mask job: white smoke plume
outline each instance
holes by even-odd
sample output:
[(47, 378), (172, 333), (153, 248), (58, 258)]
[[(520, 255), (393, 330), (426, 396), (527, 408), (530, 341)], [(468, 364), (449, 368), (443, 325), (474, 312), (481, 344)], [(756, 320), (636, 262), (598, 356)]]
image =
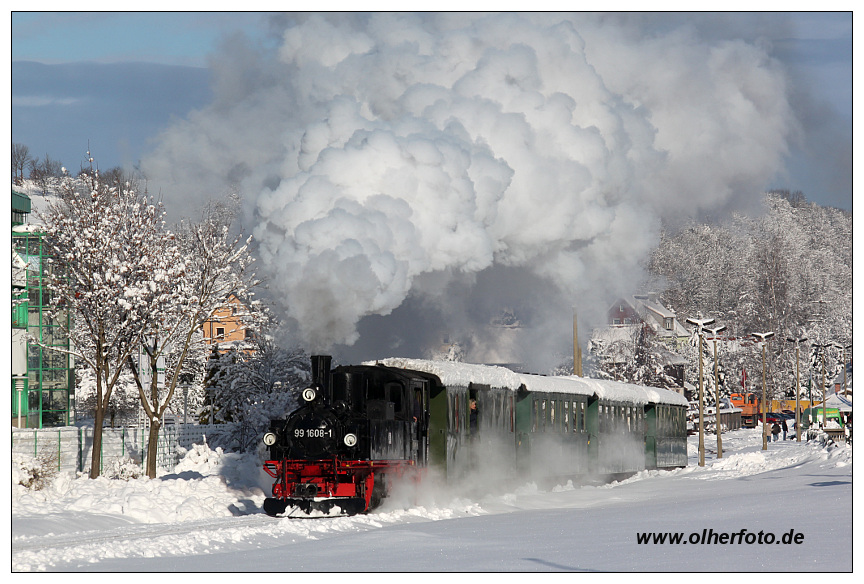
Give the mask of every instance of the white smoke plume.
[(211, 62), (216, 78), (214, 103), (167, 130), (143, 168), (172, 195), (190, 201), (236, 188), (244, 196), (246, 228), (258, 243), (259, 265), (294, 330), (311, 351), (355, 345), (359, 359), (410, 353), (443, 332), (475, 335), (501, 307), (516, 310), (526, 330), (523, 362), (537, 353), (551, 354), (550, 343), (567, 353), (573, 305), (586, 317), (632, 290), (641, 277), (640, 262), (655, 243), (662, 217), (723, 211), (755, 200), (780, 169), (796, 127), (788, 102), (784, 72), (760, 45), (737, 40), (703, 39), (687, 24), (652, 34), (637, 34), (639, 22), (580, 14), (383, 14), (291, 14), (273, 22), (282, 32), (276, 55), (240, 38), (229, 40)]

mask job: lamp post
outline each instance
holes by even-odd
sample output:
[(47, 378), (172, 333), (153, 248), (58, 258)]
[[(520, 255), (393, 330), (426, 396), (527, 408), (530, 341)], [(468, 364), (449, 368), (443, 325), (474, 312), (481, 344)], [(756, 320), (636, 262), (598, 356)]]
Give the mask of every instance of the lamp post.
[(189, 384), (184, 382), (180, 384), (183, 391), (184, 407), (183, 422), (184, 428), (187, 424), (188, 406), (188, 398)]
[(813, 346), (819, 350), (822, 359), (822, 395), (823, 399), (822, 404), (822, 422), (821, 427), (824, 431), (826, 424), (826, 404), (827, 400), (826, 387), (826, 374), (825, 357), (826, 349), (834, 345), (831, 342), (819, 344), (814, 342)]
[(727, 328), (723, 325), (712, 329), (705, 329), (713, 336), (714, 352), (714, 371), (715, 393), (715, 429), (717, 440), (717, 459), (722, 458), (722, 448), (721, 427), (719, 411), (720, 405), (720, 395), (718, 373), (717, 334)]
[[(823, 372), (822, 389), (823, 399), (822, 408), (823, 412), (822, 421), (822, 427), (824, 428), (826, 420), (825, 411), (825, 403), (826, 399), (825, 390), (825, 349), (831, 345), (831, 342), (819, 344), (814, 343), (813, 346), (819, 350), (822, 356), (822, 366)], [(818, 305), (817, 315), (814, 315), (814, 320), (825, 321), (825, 305), (829, 303), (820, 297), (819, 299), (811, 302)], [(812, 401), (811, 399), (811, 413), (812, 411)]]
[(801, 430), (800, 427), (800, 407), (799, 403), (800, 395), (800, 371), (799, 367), (800, 363), (800, 358), (799, 347), (800, 343), (808, 341), (806, 337), (798, 338), (787, 337), (786, 341), (795, 343), (796, 353), (796, 400), (795, 417), (796, 438), (799, 443), (800, 441)]
[(762, 423), (763, 429), (762, 433), (763, 441), (763, 445), (762, 450), (767, 450), (767, 438), (766, 415), (766, 396), (767, 392), (766, 369), (766, 343), (767, 339), (774, 335), (774, 332), (767, 332), (763, 333), (752, 333), (754, 336), (762, 341), (763, 378), (762, 408)]
[(714, 318), (706, 319), (696, 319), (688, 318), (687, 322), (696, 326), (699, 339), (698, 352), (699, 350), (699, 466), (705, 466), (704, 428), (703, 395), (703, 373), (702, 352), (703, 330), (705, 326), (714, 322)]

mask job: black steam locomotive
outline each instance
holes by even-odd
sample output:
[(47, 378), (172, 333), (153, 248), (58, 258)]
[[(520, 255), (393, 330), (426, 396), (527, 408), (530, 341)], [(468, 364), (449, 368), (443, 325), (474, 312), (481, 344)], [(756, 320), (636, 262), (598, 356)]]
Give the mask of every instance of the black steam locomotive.
[(265, 469), (276, 481), (273, 486), (273, 498), (265, 499), (264, 510), (271, 515), (283, 514), (289, 506), (308, 513), (313, 510), (329, 513), (336, 506), (343, 514), (355, 514), (375, 508), (388, 491), (388, 479), (395, 477), (416, 477), (417, 471), (426, 466), (429, 380), (419, 373), (380, 367), (358, 366), (339, 367), (330, 371), (330, 356), (312, 356), (312, 384), (300, 393), (304, 404), (283, 420), (273, 421), (264, 441), (270, 448), (270, 460), (265, 462)]
[(673, 391), (577, 377), (551, 377), (521, 374), (499, 367), (395, 358), (362, 365), (331, 368), (330, 356), (312, 357), (312, 384), (300, 393), (304, 404), (281, 420), (274, 420), (263, 440), (270, 450), (263, 469), (275, 479), (271, 497), (265, 500), (264, 511), (273, 516), (290, 511), (353, 514), (366, 512), (377, 507), (398, 479), (419, 480), (425, 469), (434, 468), (450, 481), (483, 475), (485, 481), (526, 475), (533, 478), (626, 475), (648, 468), (669, 468), (686, 465), (686, 399)]

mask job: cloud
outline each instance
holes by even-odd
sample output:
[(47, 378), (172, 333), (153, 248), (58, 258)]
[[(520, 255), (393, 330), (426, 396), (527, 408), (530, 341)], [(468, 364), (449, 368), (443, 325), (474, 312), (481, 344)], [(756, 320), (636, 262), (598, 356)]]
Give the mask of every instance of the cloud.
[(77, 98), (55, 97), (44, 95), (20, 95), (12, 97), (12, 105), (15, 107), (33, 107), (56, 106), (67, 106), (85, 103), (83, 100)]
[(784, 72), (759, 45), (733, 40), (703, 39), (687, 26), (640, 37), (627, 34), (634, 23), (550, 14), (408, 15), (311, 15), (287, 25), (277, 54), (263, 54), (238, 37), (212, 60), (217, 89), (214, 102), (163, 133), (157, 153), (143, 162), (151, 178), (186, 200), (203, 199), (233, 186), (244, 195), (246, 228), (252, 232), (272, 291), (293, 327), (313, 351), (359, 341), (362, 319), (392, 315), (401, 322), (416, 322), (418, 313), (438, 315), (421, 320), (429, 329), (475, 331), (490, 314), (476, 307), (489, 299), (475, 295), (483, 280), (520, 291), (500, 301), (519, 304), (540, 354), (569, 335), (571, 304), (599, 314), (613, 295), (629, 292), (641, 276), (640, 263), (656, 241), (661, 218), (717, 211), (752, 203), (781, 168), (797, 125), (788, 102)]

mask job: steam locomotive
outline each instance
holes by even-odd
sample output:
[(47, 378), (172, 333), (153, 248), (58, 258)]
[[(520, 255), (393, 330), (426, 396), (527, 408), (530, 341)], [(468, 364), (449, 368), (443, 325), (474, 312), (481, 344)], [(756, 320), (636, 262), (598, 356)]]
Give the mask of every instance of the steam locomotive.
[(330, 356), (312, 356), (312, 384), (301, 392), (302, 405), (283, 419), (274, 420), (262, 440), (270, 451), (263, 468), (274, 480), (271, 497), (265, 498), (264, 511), (273, 517), (295, 512), (351, 515), (375, 509), (400, 480), (420, 480), (426, 472), (433, 469), (449, 482), (476, 479), (495, 481), (516, 477), (547, 478), (621, 476), (644, 470), (687, 466), (686, 398), (672, 391), (580, 377), (553, 377), (515, 373), (507, 368), (449, 362), (397, 358), (331, 369)]

